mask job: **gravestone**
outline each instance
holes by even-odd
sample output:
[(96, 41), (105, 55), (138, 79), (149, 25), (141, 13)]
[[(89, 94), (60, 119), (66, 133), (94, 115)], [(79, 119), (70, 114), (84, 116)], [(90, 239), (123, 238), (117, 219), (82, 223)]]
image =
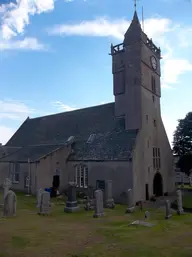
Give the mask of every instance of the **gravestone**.
[(171, 201), (167, 200), (165, 202), (165, 210), (166, 214), (165, 215), (165, 219), (168, 219), (172, 216), (171, 211), (170, 202)]
[(128, 189), (127, 194), (127, 202), (128, 206), (126, 210), (126, 213), (132, 213), (133, 212), (135, 208), (133, 200), (133, 193), (132, 189)]
[(16, 216), (16, 210), (17, 198), (15, 193), (11, 190), (10, 191), (9, 190), (5, 196), (4, 200), (3, 213), (4, 217)]
[(113, 209), (115, 207), (114, 200), (112, 196), (112, 180), (107, 180), (105, 183), (105, 206), (106, 208), (110, 208)]
[(177, 214), (180, 215), (184, 213), (182, 199), (182, 191), (181, 190), (177, 190)]
[(41, 202), (41, 196), (44, 191), (41, 187), (37, 192), (37, 203), (36, 207), (39, 208), (40, 208)]
[(96, 218), (104, 216), (104, 212), (103, 199), (103, 191), (101, 190), (96, 190), (95, 193), (95, 207), (94, 212), (95, 210), (93, 217)]
[(64, 212), (69, 213), (75, 212), (79, 211), (79, 207), (77, 203), (76, 194), (76, 185), (74, 183), (70, 183), (68, 187), (68, 201), (67, 199), (66, 205), (64, 209)]
[(87, 211), (93, 210), (94, 208), (93, 199), (91, 199), (90, 200), (89, 195), (86, 200), (86, 203), (84, 209)]
[(129, 224), (129, 226), (136, 225), (147, 227), (152, 227), (156, 225), (154, 224), (149, 222), (138, 220), (135, 221)]
[(192, 187), (192, 177), (190, 175), (189, 178), (189, 186)]
[(149, 211), (145, 211), (145, 219), (149, 219), (150, 215)]
[(50, 198), (50, 193), (45, 191), (43, 191), (41, 195), (40, 207), (40, 211), (39, 214), (42, 215), (46, 215), (50, 214), (51, 207)]
[(5, 199), (5, 197), (12, 185), (12, 183), (10, 179), (8, 178), (7, 177), (4, 181), (3, 188), (4, 190), (3, 195), (3, 199)]

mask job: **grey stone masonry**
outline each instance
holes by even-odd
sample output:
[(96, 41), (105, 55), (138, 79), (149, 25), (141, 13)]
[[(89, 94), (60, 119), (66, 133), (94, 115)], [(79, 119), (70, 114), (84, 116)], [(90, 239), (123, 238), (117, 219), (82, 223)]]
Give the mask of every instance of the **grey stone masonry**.
[(69, 183), (68, 190), (68, 199), (66, 203), (66, 205), (64, 209), (64, 212), (70, 213), (79, 211), (79, 208), (76, 197), (76, 184), (72, 183)]
[(46, 215), (50, 214), (51, 208), (50, 197), (50, 193), (45, 191), (43, 191), (41, 195), (40, 210), (39, 214), (42, 215)]
[(95, 211), (93, 217), (96, 218), (104, 216), (104, 212), (103, 199), (103, 191), (101, 190), (96, 190), (95, 193)]
[(105, 183), (105, 207), (107, 208), (111, 208), (111, 209), (115, 207), (114, 200), (112, 194), (112, 180), (107, 180)]
[(127, 194), (127, 202), (128, 206), (126, 210), (126, 213), (132, 213), (133, 212), (135, 208), (133, 200), (133, 193), (132, 189), (128, 189)]
[(177, 190), (177, 214), (180, 215), (184, 213), (183, 207), (182, 196), (182, 191), (181, 190)]
[(4, 200), (3, 213), (4, 217), (16, 216), (16, 210), (17, 198), (15, 193), (11, 190), (10, 191), (9, 190), (5, 196)]
[(169, 219), (172, 215), (171, 212), (170, 202), (171, 201), (167, 200), (165, 202), (165, 219)]

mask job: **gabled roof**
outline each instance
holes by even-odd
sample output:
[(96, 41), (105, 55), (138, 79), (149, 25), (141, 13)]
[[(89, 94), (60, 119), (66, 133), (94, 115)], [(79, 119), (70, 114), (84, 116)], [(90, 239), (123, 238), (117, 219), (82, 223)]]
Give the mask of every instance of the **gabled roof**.
[(71, 136), (75, 136), (75, 138), (87, 140), (90, 134), (94, 133), (98, 133), (107, 132), (115, 129), (119, 129), (118, 121), (115, 120), (114, 111), (114, 103), (106, 104), (77, 110), (73, 111), (56, 114), (32, 119), (27, 119), (9, 141), (6, 145), (9, 146), (23, 146), (45, 144), (52, 144), (63, 143)]
[(28, 146), (20, 148), (21, 149), (15, 152), (14, 152), (3, 158), (0, 158), (0, 162), (16, 162), (27, 163), (29, 159), (31, 163), (39, 160), (43, 157), (65, 146), (63, 145), (35, 145), (33, 146)]
[(134, 147), (137, 134), (137, 130), (132, 130), (130, 131), (112, 132), (96, 134), (92, 142), (82, 141), (77, 142), (75, 143), (73, 149), (74, 151), (67, 160), (71, 161), (124, 161), (129, 161), (132, 157), (132, 151)]

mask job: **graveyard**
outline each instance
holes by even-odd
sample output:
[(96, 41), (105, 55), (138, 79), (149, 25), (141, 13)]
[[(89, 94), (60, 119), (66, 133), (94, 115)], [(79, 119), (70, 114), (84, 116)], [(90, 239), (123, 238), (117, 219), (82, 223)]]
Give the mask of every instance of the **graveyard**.
[[(51, 257), (84, 257), (107, 256), (111, 257), (138, 256), (146, 257), (151, 256), (165, 257), (170, 256), (183, 257), (191, 256), (192, 246), (191, 247), (192, 229), (192, 214), (186, 213), (178, 216), (176, 212), (172, 210), (172, 216), (165, 220), (165, 208), (155, 208), (143, 206), (143, 211), (139, 206), (135, 207), (134, 212), (126, 213), (127, 205), (115, 205), (115, 208), (104, 208), (104, 215), (97, 218), (93, 218), (94, 210), (85, 211), (84, 204), (78, 204), (79, 208), (77, 212), (71, 213), (64, 212), (66, 198), (56, 199), (58, 198), (51, 199), (51, 210), (49, 215), (38, 215), (39, 210), (36, 205), (36, 197), (31, 196), (27, 196), (21, 193), (16, 193), (17, 197), (17, 207), (16, 216), (10, 217), (3, 217), (1, 214), (0, 223), (0, 257), (6, 257), (10, 256), (17, 257), (33, 257), (31, 256), (40, 257), (44, 256)], [(133, 225), (129, 226), (132, 221), (139, 220), (144, 220), (145, 211), (149, 212), (148, 222), (154, 225), (150, 227), (139, 225)]]

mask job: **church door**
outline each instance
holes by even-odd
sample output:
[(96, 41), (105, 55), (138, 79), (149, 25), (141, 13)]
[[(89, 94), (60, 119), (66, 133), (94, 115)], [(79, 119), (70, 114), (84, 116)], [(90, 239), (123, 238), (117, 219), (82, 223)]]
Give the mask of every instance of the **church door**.
[(153, 194), (158, 197), (158, 196), (162, 196), (163, 194), (163, 180), (161, 175), (159, 172), (155, 174), (153, 184)]

